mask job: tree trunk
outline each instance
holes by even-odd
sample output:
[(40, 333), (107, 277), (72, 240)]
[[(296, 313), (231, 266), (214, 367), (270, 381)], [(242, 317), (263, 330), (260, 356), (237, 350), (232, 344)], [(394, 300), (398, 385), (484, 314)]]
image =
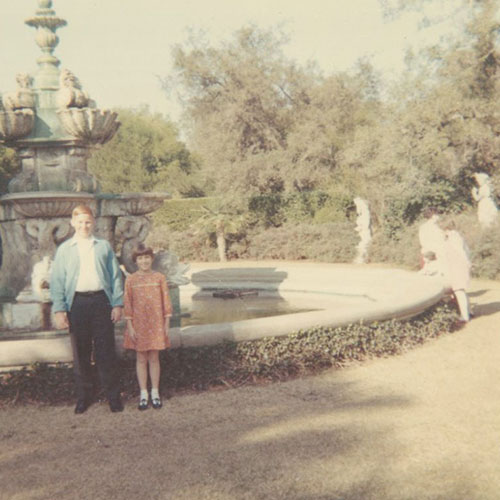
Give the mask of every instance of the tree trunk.
[(226, 252), (226, 242), (224, 233), (221, 233), (217, 232), (216, 235), (217, 248), (218, 250), (219, 258), (221, 262), (225, 262), (227, 261)]

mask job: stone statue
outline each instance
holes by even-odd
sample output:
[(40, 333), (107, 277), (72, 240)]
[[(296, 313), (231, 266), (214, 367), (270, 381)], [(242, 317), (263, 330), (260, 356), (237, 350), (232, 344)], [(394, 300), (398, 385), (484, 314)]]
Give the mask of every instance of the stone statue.
[(149, 220), (145, 217), (124, 216), (117, 219), (114, 236), (115, 245), (121, 248), (120, 253), (120, 260), (128, 272), (131, 272), (135, 270), (135, 264), (132, 258), (133, 251), (139, 243), (143, 243), (149, 231), (151, 224)]
[(474, 200), (478, 202), (478, 212), (477, 212), (479, 223), (483, 229), (487, 228), (493, 224), (497, 220), (498, 210), (494, 198), (489, 175), (485, 173), (478, 172), (473, 175), (479, 187), (472, 187), (472, 195)]
[(360, 240), (357, 247), (357, 253), (353, 263), (364, 263), (367, 261), (368, 247), (371, 240), (371, 225), (370, 212), (367, 201), (356, 196), (353, 200), (356, 206), (357, 215), (356, 224), (356, 230), (360, 236)]
[(183, 275), (189, 270), (189, 264), (179, 263), (178, 257), (174, 253), (164, 250), (163, 250), (156, 253), (153, 264), (153, 268), (166, 276), (170, 285), (172, 283), (178, 286), (189, 284), (190, 279)]
[(84, 108), (89, 106), (90, 99), (87, 93), (83, 91), (80, 83), (77, 77), (70, 71), (64, 68), (61, 72), (59, 81), (60, 87), (56, 99), (57, 106), (59, 109), (70, 108)]
[(41, 303), (47, 303), (51, 301), (49, 288), (51, 268), (52, 261), (49, 255), (45, 255), (42, 259), (33, 266), (33, 270), (31, 278), (31, 283), (33, 294)]
[(20, 73), (15, 77), (18, 85), (18, 89), (12, 92), (5, 93), (2, 97), (3, 108), (7, 111), (13, 111), (21, 109), (31, 109), (35, 107), (35, 104), (33, 92), (31, 88), (32, 80), (31, 76), (26, 73)]

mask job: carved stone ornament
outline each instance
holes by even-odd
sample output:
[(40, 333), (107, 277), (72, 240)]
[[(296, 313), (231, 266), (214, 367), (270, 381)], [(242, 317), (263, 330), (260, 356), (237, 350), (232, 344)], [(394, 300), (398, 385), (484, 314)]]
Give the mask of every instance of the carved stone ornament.
[(21, 109), (33, 109), (35, 106), (35, 101), (33, 92), (31, 88), (32, 83), (32, 79), (30, 75), (26, 73), (19, 73), (16, 77), (18, 88), (14, 91), (4, 93), (2, 97), (2, 104), (5, 111), (13, 111)]
[(58, 116), (66, 132), (70, 135), (78, 139), (94, 144), (103, 144), (107, 142), (114, 136), (121, 123), (117, 119), (117, 113), (108, 110), (104, 110), (88, 108), (78, 108), (74, 107), (72, 108), (61, 109), (57, 111)]
[(95, 201), (92, 195), (88, 194), (70, 193), (42, 193), (38, 192), (36, 193), (9, 194), (2, 197), (3, 204), (8, 205), (12, 205), (16, 213), (25, 217), (67, 217), (71, 216), (72, 210), (76, 204), (83, 203), (95, 208)]
[(77, 108), (84, 108), (89, 106), (90, 99), (87, 93), (81, 89), (81, 85), (77, 77), (70, 71), (64, 68), (61, 72), (59, 82), (60, 87), (57, 93), (56, 102), (58, 108), (63, 109), (76, 107)]
[(0, 140), (5, 141), (10, 141), (27, 136), (32, 130), (34, 125), (35, 117), (34, 113), (32, 109), (24, 108), (26, 109), (18, 109), (14, 110), (0, 111)]

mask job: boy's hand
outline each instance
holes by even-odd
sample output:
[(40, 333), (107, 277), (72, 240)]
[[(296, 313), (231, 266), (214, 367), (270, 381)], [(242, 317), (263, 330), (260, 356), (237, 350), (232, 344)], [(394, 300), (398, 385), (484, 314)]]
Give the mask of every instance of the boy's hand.
[(120, 306), (116, 307), (113, 307), (111, 314), (111, 319), (113, 323), (119, 322), (122, 316), (122, 307), (118, 307)]
[(69, 321), (68, 323), (67, 313), (63, 311), (59, 311), (55, 312), (55, 323), (56, 329), (65, 329), (69, 327)]

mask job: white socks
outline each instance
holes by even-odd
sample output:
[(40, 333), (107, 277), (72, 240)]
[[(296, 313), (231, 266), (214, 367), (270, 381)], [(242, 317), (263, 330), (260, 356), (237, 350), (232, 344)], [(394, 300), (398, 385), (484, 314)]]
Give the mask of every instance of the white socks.
[(469, 308), (468, 298), (466, 292), (462, 290), (454, 290), (454, 292), (459, 308), (462, 320), (469, 321), (470, 317)]
[[(151, 393), (151, 400), (156, 399), (160, 399), (159, 390), (159, 389), (152, 388)], [(142, 399), (148, 400), (149, 398), (149, 396), (147, 390), (141, 390), (140, 393), (140, 400), (144, 400)]]

